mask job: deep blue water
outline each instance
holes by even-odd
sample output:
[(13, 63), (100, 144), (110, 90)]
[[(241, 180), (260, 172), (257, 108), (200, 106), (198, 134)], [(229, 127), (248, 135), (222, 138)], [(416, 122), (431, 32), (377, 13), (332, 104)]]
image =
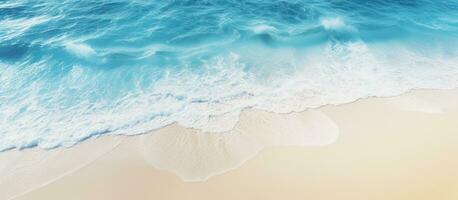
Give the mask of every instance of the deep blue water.
[(454, 88), (458, 86), (458, 0), (284, 0), (272, 1), (250, 0), (240, 1), (230, 0), (222, 1), (105, 0), (0, 0), (0, 151), (14, 148), (71, 146), (91, 136), (106, 134), (139, 134), (176, 122), (184, 126), (219, 132), (230, 129), (237, 122), (241, 109), (254, 108), (277, 112), (299, 111), (328, 104), (339, 104), (370, 96), (388, 96), (400, 94), (415, 88)]

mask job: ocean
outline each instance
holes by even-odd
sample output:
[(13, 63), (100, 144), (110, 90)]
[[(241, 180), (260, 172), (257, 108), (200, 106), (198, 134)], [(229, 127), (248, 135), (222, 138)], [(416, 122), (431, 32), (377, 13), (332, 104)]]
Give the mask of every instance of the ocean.
[(362, 98), (394, 96), (416, 89), (450, 89), (458, 87), (458, 0), (224, 0), (0, 0), (0, 151), (38, 147), (47, 149), (72, 146), (90, 137), (104, 135), (132, 135), (145, 133), (174, 123), (210, 132), (226, 132), (235, 126), (242, 110), (250, 108), (279, 113), (298, 112), (331, 104), (345, 104)]

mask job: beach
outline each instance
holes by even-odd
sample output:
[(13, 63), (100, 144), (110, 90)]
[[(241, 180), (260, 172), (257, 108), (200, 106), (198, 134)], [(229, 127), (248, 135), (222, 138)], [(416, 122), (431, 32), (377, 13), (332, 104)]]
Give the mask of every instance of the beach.
[[(365, 200), (370, 199), (411, 200), (450, 200), (458, 198), (458, 144), (458, 90), (418, 90), (397, 97), (387, 98), (370, 98), (343, 105), (331, 105), (299, 113), (279, 114), (253, 110), (245, 110), (235, 128), (240, 133), (233, 136), (220, 136), (225, 133), (203, 133), (198, 130), (187, 129), (175, 124), (147, 134), (136, 136), (106, 136), (90, 139), (73, 147), (44, 150), (34, 148), (21, 151), (16, 150), (0, 153), (1, 170), (0, 199), (30, 200), (69, 199), (164, 199), (264, 199)], [(280, 136), (287, 139), (279, 141)]]
[(71, 1), (0, 0), (0, 200), (126, 200), (240, 199), (357, 200), (458, 200), (458, 110), (458, 0), (427, 1), (288, 0), (276, 1), (248, 0), (209, 1), (205, 0), (157, 1), (128, 0)]

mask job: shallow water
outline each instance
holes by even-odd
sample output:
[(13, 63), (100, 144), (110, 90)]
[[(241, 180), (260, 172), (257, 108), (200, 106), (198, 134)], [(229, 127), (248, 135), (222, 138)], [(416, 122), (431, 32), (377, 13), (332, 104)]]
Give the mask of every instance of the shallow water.
[(417, 88), (447, 89), (458, 87), (458, 0), (428, 1), (297, 0), (273, 1), (163, 1), (130, 0), (99, 1), (49, 0), (0, 0), (0, 151), (14, 148), (71, 146), (91, 136), (107, 134), (138, 134), (176, 122), (184, 126), (215, 132), (227, 131), (235, 125), (242, 109), (254, 108), (283, 113), (331, 104), (340, 104), (371, 96), (392, 96)]

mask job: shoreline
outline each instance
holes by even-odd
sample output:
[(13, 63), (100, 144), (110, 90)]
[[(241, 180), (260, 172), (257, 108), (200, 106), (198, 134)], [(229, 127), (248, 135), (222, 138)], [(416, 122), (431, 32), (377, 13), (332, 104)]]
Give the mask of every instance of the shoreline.
[[(22, 177), (33, 179), (35, 187), (17, 189), (23, 191), (13, 195), (1, 190), (0, 196), (4, 195), (7, 200), (19, 194), (24, 194), (14, 199), (26, 199), (42, 191), (50, 190), (56, 192), (54, 188), (62, 182), (78, 179), (78, 174), (91, 169), (96, 169), (100, 162), (108, 157), (113, 157), (109, 162), (118, 159), (118, 166), (121, 159), (128, 163), (132, 161), (118, 154), (135, 155), (137, 165), (143, 161), (143, 165), (149, 166), (154, 173), (171, 175), (180, 182), (169, 170), (182, 177), (191, 176), (201, 177), (206, 173), (207, 177), (194, 179), (198, 184), (212, 181), (213, 177), (225, 177), (238, 170), (259, 157), (268, 149), (277, 148), (299, 148), (326, 149), (335, 145), (343, 136), (338, 137), (340, 130), (347, 134), (352, 131), (342, 127), (354, 122), (340, 123), (346, 115), (355, 117), (348, 108), (360, 109), (361, 105), (366, 106), (367, 111), (361, 113), (380, 111), (380, 107), (391, 109), (394, 113), (405, 115), (414, 118), (418, 115), (433, 119), (439, 116), (458, 116), (458, 109), (451, 103), (453, 99), (458, 101), (458, 90), (415, 90), (403, 95), (394, 97), (371, 97), (346, 104), (325, 106), (320, 108), (299, 113), (277, 114), (260, 111), (244, 111), (234, 130), (240, 129), (238, 137), (208, 133), (201, 133), (197, 130), (184, 128), (177, 125), (171, 125), (147, 134), (131, 136), (106, 136), (89, 139), (71, 148), (62, 148), (47, 150), (28, 149), (20, 151), (14, 150), (0, 153), (0, 162), (11, 164), (7, 157), (13, 157), (21, 163), (21, 159), (30, 162), (31, 157), (49, 153), (58, 155), (51, 155), (54, 161), (67, 162), (68, 155), (81, 154), (86, 155), (91, 152), (97, 152), (88, 157), (84, 156), (74, 160), (75, 163), (86, 163), (76, 169), (74, 165), (67, 163), (63, 166), (54, 166), (44, 162), (42, 169), (51, 167), (56, 170), (47, 177), (32, 177), (37, 175)], [(194, 144), (174, 152), (177, 141)], [(180, 154), (198, 149), (198, 156), (190, 160), (192, 156)], [(281, 130), (287, 130), (294, 133), (286, 136), (274, 132)], [(176, 160), (167, 160), (160, 155), (173, 155)], [(201, 171), (196, 174), (196, 169), (203, 166), (211, 166)], [(411, 123), (408, 118), (400, 118), (405, 123)], [(329, 133), (326, 137), (322, 137), (323, 129)], [(119, 174), (128, 174), (129, 170), (125, 169)], [(231, 159), (223, 159), (217, 156), (227, 156)], [(300, 126), (304, 122), (309, 122), (308, 126)], [(451, 127), (453, 131), (458, 131), (458, 127)], [(219, 147), (222, 143), (225, 147), (220, 151)], [(301, 132), (313, 133), (303, 136)], [(398, 131), (402, 133), (402, 127), (398, 127)], [(195, 165), (188, 169), (192, 161)], [(273, 124), (270, 128), (262, 126)], [(181, 161), (176, 163), (177, 155)], [(5, 185), (5, 181), (1, 181), (0, 185)], [(337, 124), (337, 131), (332, 127)], [(270, 130), (274, 130), (268, 134), (264, 134)], [(190, 137), (182, 137), (183, 133)], [(19, 176), (8, 174), (9, 177)], [(285, 140), (279, 142), (279, 137)], [(37, 167), (35, 172), (40, 172)], [(371, 127), (365, 127), (368, 131)], [(381, 116), (370, 116), (374, 118)], [(5, 180), (2, 176), (0, 180)]]
[[(240, 120), (240, 116), (245, 112), (255, 111), (256, 112), (263, 112), (268, 114), (279, 115), (299, 114), (302, 113), (315, 110), (319, 110), (326, 107), (333, 106), (343, 106), (353, 104), (362, 101), (373, 99), (378, 99), (387, 100), (399, 98), (406, 96), (416, 95), (417, 93), (440, 92), (448, 92), (452, 93), (458, 91), (458, 87), (452, 87), (450, 88), (442, 88), (436, 89), (424, 88), (410, 89), (406, 91), (399, 94), (388, 95), (384, 96), (383, 95), (379, 96), (375, 95), (358, 98), (354, 100), (342, 103), (330, 103), (314, 107), (309, 107), (304, 110), (300, 111), (278, 112), (268, 110), (253, 108), (244, 108), (242, 109), (234, 126), (230, 130), (214, 132), (215, 131), (208, 131), (197, 128), (189, 127), (183, 125), (177, 122), (172, 123), (156, 129), (154, 129), (144, 132), (131, 135), (121, 134), (117, 135), (103, 134), (99, 134), (93, 135), (83, 139), (76, 143), (69, 146), (60, 145), (52, 148), (41, 147), (38, 145), (27, 146), (19, 148), (18, 147), (14, 147), (6, 149), (0, 151), (0, 155), (3, 153), (21, 151), (35, 150), (42, 151), (51, 151), (55, 150), (73, 148), (85, 142), (101, 138), (108, 137), (134, 137), (141, 136), (147, 134), (153, 134), (169, 127), (173, 127), (177, 126), (188, 130), (212, 134), (222, 134), (230, 132), (239, 124)], [(458, 106), (458, 103), (455, 104)]]

